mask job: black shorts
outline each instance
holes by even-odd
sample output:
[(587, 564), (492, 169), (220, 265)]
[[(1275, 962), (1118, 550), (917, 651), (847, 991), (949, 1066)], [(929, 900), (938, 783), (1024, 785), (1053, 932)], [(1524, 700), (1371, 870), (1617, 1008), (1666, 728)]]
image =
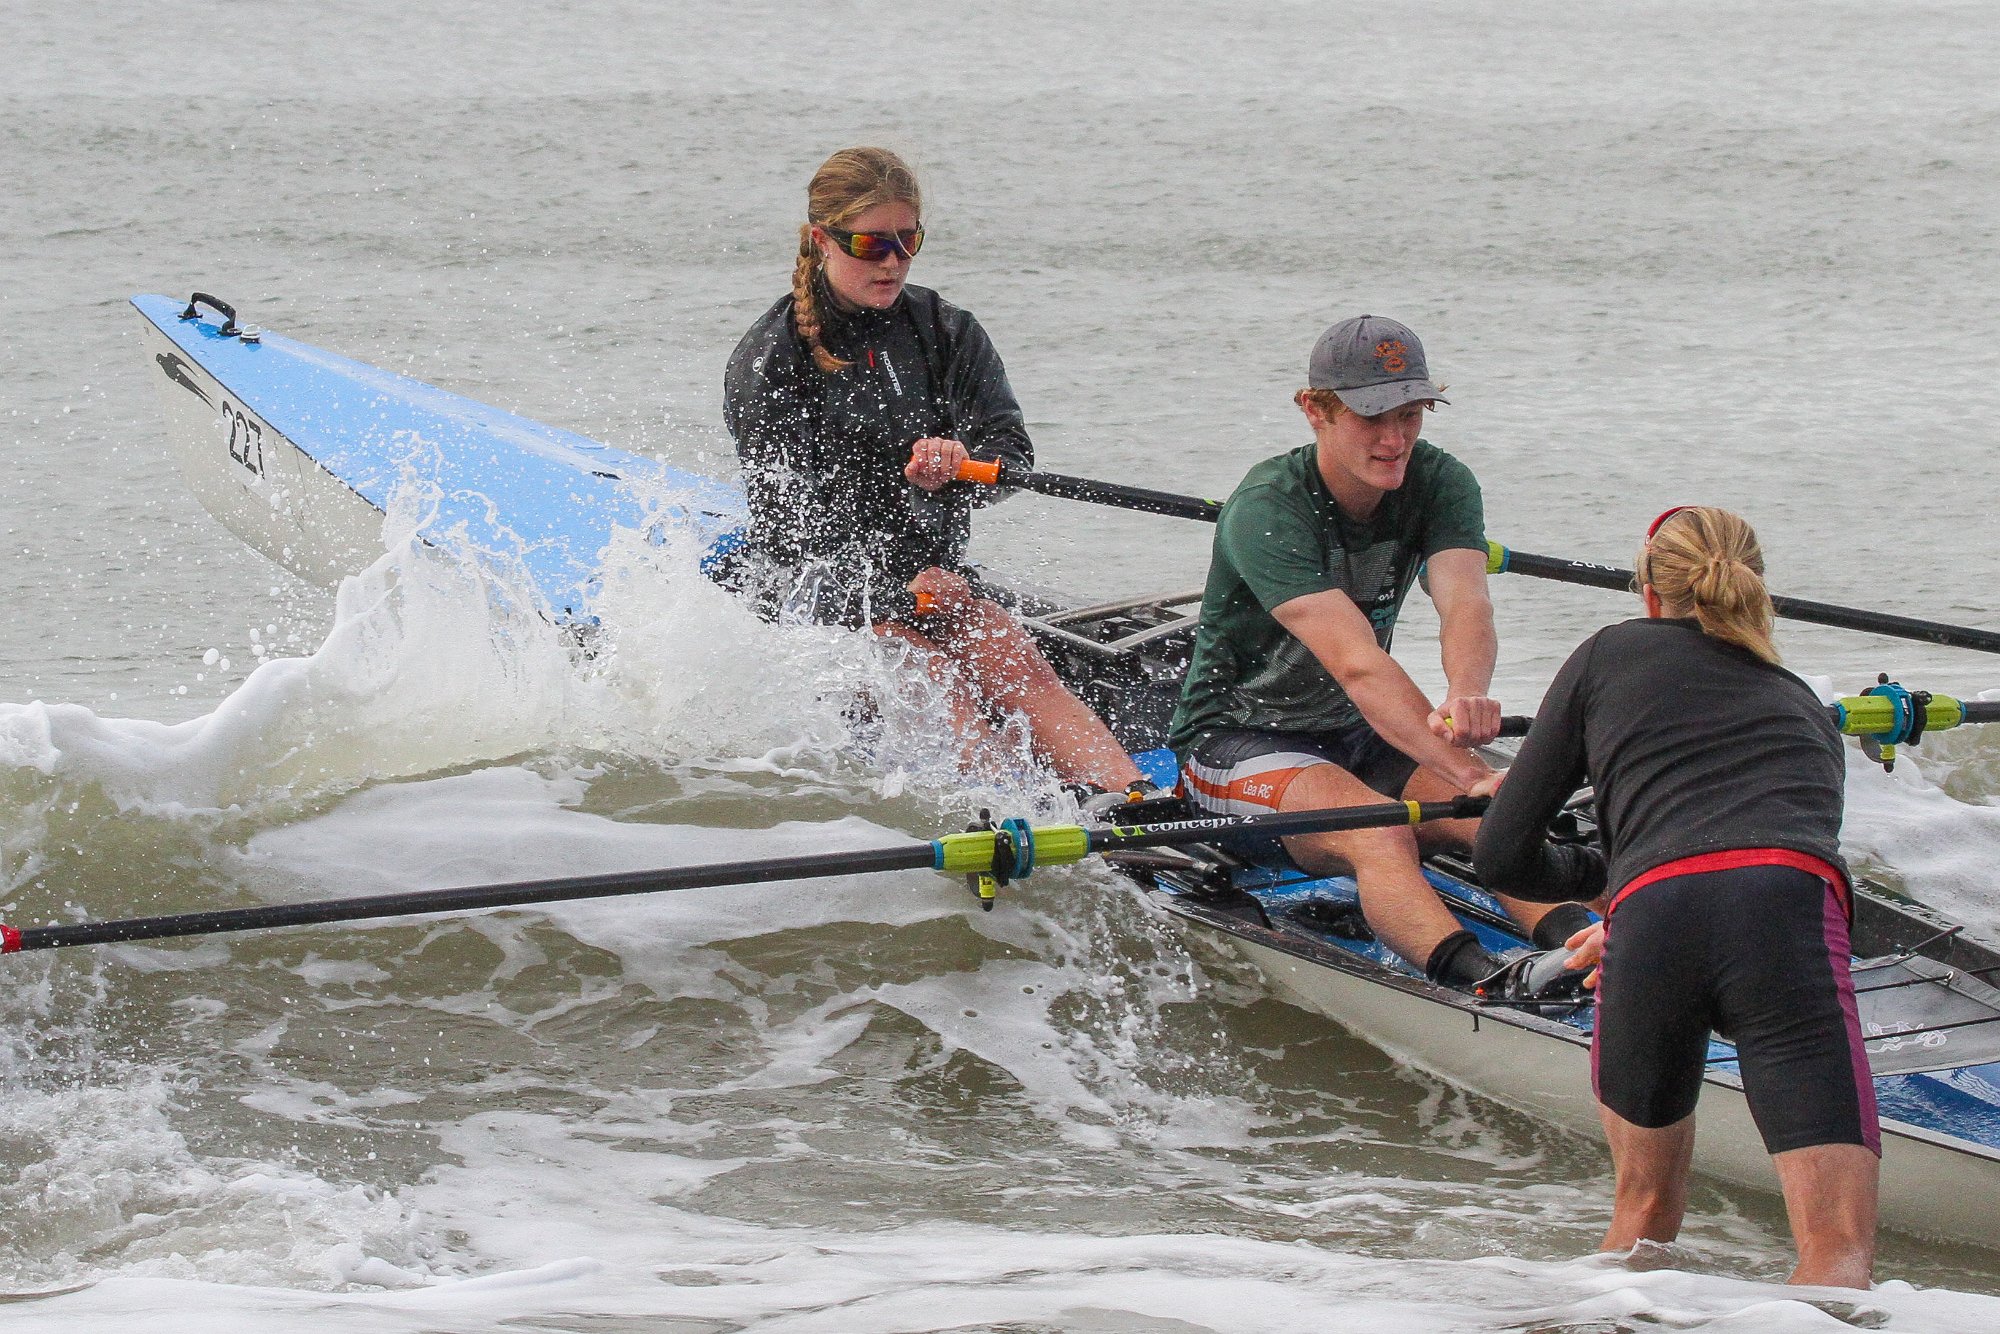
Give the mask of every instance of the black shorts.
[(1847, 921), (1841, 902), (1826, 880), (1793, 866), (1756, 866), (1664, 877), (1617, 901), (1608, 926), (1592, 1050), (1594, 1088), (1601, 1103), (1631, 1123), (1654, 1129), (1674, 1124), (1694, 1112), (1712, 1030), (1735, 1042), (1746, 1099), (1769, 1153), (1837, 1142), (1859, 1144), (1880, 1155), (1876, 1105), (1854, 1000)]
[(1289, 783), (1303, 770), (1320, 763), (1333, 763), (1389, 799), (1399, 799), (1419, 765), (1380, 737), (1365, 721), (1343, 729), (1312, 733), (1281, 733), (1257, 731), (1218, 731), (1201, 736), (1182, 759), (1182, 779), (1188, 801), (1203, 814), (1254, 815), (1278, 810)]

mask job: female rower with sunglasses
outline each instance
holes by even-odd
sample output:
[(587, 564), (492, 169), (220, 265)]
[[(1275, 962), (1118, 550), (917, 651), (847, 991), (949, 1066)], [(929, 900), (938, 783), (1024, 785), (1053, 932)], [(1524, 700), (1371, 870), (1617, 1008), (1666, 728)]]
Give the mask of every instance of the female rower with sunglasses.
[(974, 316), (906, 279), (925, 238), (915, 174), (891, 151), (862, 147), (835, 152), (812, 177), (791, 292), (768, 310), (741, 339), (726, 367), (724, 415), (742, 464), (751, 513), (746, 544), (728, 574), (768, 614), (871, 629), (908, 644), (943, 689), (956, 731), (972, 746), (988, 738), (996, 710), (1024, 716), (1037, 754), (1066, 780), (1122, 794), (1151, 790), (1100, 719), (1064, 687), (1019, 621), (973, 588), (963, 567), (972, 509), (994, 493), (954, 480), (969, 454), (1030, 466), (1033, 450), (999, 356)]
[[(1872, 1268), (1880, 1137), (1850, 972), (1848, 877), (1838, 853), (1845, 763), (1838, 731), (1812, 689), (1778, 664), (1760, 548), (1748, 523), (1721, 508), (1680, 507), (1656, 519), (1636, 560), (1644, 617), (1602, 629), (1575, 651), (1558, 674), (1477, 835), (1476, 866), (1486, 886), (1530, 899), (1590, 899), (1611, 887), (1605, 923), (1571, 937), (1573, 965), (1601, 961), (1593, 1050), (1594, 1086), (1616, 1170), (1614, 1214), (1602, 1249), (1674, 1240), (1685, 1211), (1695, 1111), (1712, 1030), (1735, 1041), (1746, 1100), (1779, 1175), (1799, 1256), (1791, 1282), (1868, 1287)], [(1547, 842), (1550, 821), (1586, 778), (1593, 782), (1601, 848)]]

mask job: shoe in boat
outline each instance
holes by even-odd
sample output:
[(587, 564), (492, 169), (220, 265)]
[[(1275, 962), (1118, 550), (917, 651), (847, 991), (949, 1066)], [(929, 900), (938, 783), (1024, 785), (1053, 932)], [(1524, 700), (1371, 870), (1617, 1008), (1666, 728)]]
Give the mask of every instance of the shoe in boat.
[(1589, 994), (1583, 983), (1591, 970), (1567, 967), (1566, 960), (1571, 952), (1565, 947), (1550, 950), (1527, 952), (1512, 958), (1498, 971), (1479, 984), (1474, 990), (1482, 999), (1502, 1004), (1535, 1006), (1546, 1005), (1578, 1005), (1588, 999)]
[(1092, 822), (1106, 824), (1114, 822), (1126, 813), (1126, 808), (1142, 803), (1172, 797), (1173, 793), (1142, 777), (1123, 790), (1109, 791), (1086, 786), (1079, 794), (1079, 807), (1084, 817)]

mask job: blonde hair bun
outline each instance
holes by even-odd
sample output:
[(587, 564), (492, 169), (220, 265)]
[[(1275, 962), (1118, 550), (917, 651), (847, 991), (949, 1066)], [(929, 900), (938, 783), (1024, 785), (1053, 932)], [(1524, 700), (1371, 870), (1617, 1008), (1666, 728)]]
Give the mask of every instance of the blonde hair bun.
[(1653, 587), (1668, 615), (1694, 617), (1705, 634), (1741, 647), (1773, 665), (1781, 661), (1772, 640), (1773, 608), (1763, 579), (1764, 561), (1754, 530), (1737, 514), (1715, 507), (1695, 506), (1672, 513), (1641, 549), (1637, 566), (1643, 582)]

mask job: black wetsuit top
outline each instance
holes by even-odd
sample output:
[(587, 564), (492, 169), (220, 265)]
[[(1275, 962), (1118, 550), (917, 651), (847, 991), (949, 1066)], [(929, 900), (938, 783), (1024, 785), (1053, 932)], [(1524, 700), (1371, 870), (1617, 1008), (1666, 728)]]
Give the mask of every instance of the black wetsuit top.
[[(1774, 847), (1806, 853), (1843, 870), (1838, 844), (1845, 776), (1840, 736), (1827, 710), (1802, 680), (1750, 653), (1704, 634), (1693, 619), (1637, 619), (1604, 628), (1581, 645), (1560, 670), (1478, 834), (1475, 863), (1486, 887), (1533, 901), (1586, 900), (1667, 862), (1711, 852)], [(1548, 843), (1547, 823), (1586, 779), (1593, 782), (1601, 848)]]
[(927, 289), (911, 285), (887, 311), (840, 312), (822, 286), (818, 293), (823, 345), (850, 366), (830, 374), (819, 369), (793, 324), (793, 297), (782, 298), (749, 329), (730, 357), (725, 376), (724, 416), (741, 461), (751, 511), (746, 555), (727, 573), (731, 581), (755, 595), (767, 614), (786, 604), (817, 621), (858, 625), (908, 613), (907, 583), (925, 568), (959, 566), (969, 539), (971, 509), (998, 496), (993, 489), (957, 482), (936, 493), (919, 493), (903, 475), (915, 440), (930, 437), (958, 439), (976, 456), (1032, 466), (1032, 446), (1000, 358), (976, 318)]

